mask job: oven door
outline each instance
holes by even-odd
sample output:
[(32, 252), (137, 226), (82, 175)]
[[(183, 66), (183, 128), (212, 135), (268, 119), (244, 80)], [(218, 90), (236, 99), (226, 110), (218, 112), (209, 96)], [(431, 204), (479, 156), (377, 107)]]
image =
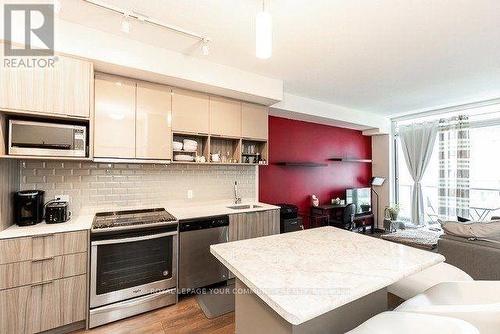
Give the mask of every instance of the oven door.
[(102, 236), (92, 236), (91, 247), (91, 268), (90, 307), (92, 308), (176, 287), (177, 277), (177, 258), (178, 234), (176, 226), (174, 231), (170, 230), (123, 232)]

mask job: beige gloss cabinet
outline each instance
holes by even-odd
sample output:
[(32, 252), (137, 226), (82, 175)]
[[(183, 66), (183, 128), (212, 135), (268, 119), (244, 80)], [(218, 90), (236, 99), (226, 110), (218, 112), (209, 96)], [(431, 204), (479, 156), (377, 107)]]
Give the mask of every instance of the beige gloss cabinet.
[(96, 75), (95, 84), (95, 114), (94, 137), (94, 156), (108, 158), (135, 158), (135, 106), (136, 82), (113, 76), (103, 75)]
[(84, 118), (89, 118), (91, 106), (91, 92), (93, 76), (93, 66), (91, 62), (64, 56), (58, 55), (53, 67), (42, 68), (38, 67), (26, 68), (13, 68), (4, 66), (0, 66), (0, 109), (31, 113), (36, 113)]
[(161, 160), (172, 159), (172, 132), (171, 125), (172, 121), (171, 106), (171, 91), (169, 87), (154, 84), (138, 82), (137, 87), (136, 131), (136, 158), (143, 159), (157, 159)]
[(208, 134), (209, 132), (209, 96), (203, 93), (185, 90), (174, 88), (172, 91), (172, 129), (174, 132)]
[(217, 136), (234, 137), (241, 137), (241, 102), (216, 96), (210, 96), (210, 134)]
[(241, 136), (244, 138), (262, 140), (268, 140), (268, 111), (267, 107), (254, 104), (246, 103), (242, 103), (241, 120), (242, 127), (241, 132)]

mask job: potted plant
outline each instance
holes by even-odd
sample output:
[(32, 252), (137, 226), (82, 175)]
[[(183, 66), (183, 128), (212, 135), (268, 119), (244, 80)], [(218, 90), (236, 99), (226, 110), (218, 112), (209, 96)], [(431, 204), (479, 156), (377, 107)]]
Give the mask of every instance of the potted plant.
[(397, 220), (400, 210), (399, 204), (393, 204), (395, 205), (387, 206), (385, 209), (385, 213), (384, 215), (391, 220)]

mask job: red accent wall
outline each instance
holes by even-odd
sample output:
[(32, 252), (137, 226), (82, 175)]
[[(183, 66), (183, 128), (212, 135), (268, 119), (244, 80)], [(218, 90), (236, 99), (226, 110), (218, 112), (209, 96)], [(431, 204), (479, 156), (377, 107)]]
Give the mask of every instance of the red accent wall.
[[(367, 186), (371, 179), (371, 164), (365, 163), (328, 162), (327, 158), (343, 156), (361, 158), (371, 158), (371, 137), (362, 135), (360, 131), (270, 116), (269, 121), (269, 165), (259, 167), (259, 200), (266, 203), (289, 203), (298, 205), (301, 213), (309, 214), (311, 193), (319, 196), (321, 204), (327, 203), (334, 197), (345, 198), (345, 188)], [(328, 163), (328, 167), (289, 167), (279, 166), (274, 164), (281, 161), (307, 161), (323, 163)]]

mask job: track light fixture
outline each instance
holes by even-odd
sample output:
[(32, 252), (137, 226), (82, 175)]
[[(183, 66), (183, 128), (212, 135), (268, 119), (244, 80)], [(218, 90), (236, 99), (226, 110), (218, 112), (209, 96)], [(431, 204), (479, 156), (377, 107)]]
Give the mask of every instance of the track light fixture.
[(197, 39), (202, 42), (202, 46), (201, 51), (203, 55), (208, 55), (209, 51), (209, 45), (210, 39), (203, 35), (192, 32), (176, 26), (163, 23), (155, 19), (142, 14), (138, 13), (134, 11), (128, 11), (119, 7), (105, 3), (104, 1), (98, 0), (82, 0), (88, 3), (115, 13), (124, 16), (121, 25), (121, 31), (129, 34), (131, 27), (131, 20), (137, 20), (144, 23), (167, 29), (170, 31), (185, 35), (186, 36)]

